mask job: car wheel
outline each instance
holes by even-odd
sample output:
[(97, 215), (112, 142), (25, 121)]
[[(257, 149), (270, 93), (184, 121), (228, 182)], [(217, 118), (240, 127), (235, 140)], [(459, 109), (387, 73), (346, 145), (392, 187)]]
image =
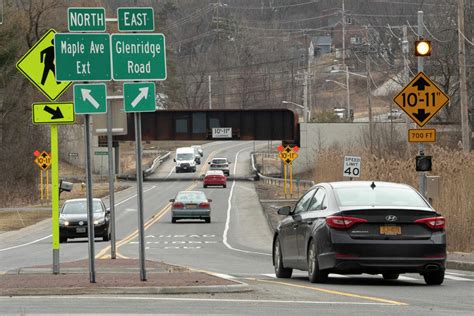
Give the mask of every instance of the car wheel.
[(293, 269), (289, 268), (285, 268), (283, 265), (281, 249), (280, 244), (278, 237), (277, 237), (274, 243), (273, 258), (273, 263), (275, 271), (275, 274), (277, 278), (291, 278), (292, 273)]
[(176, 173), (180, 173), (180, 170), (178, 169), (176, 169)]
[(203, 188), (207, 188), (207, 185), (203, 185)]
[(386, 273), (382, 274), (382, 275), (385, 280), (397, 280), (399, 278), (399, 274), (397, 273)]
[(107, 234), (103, 236), (103, 241), (105, 241), (106, 242), (110, 240), (110, 233)]
[(317, 252), (316, 243), (312, 239), (308, 248), (307, 256), (308, 276), (310, 282), (313, 283), (322, 283), (326, 281), (328, 277), (328, 273), (320, 270), (317, 258)]
[(210, 218), (206, 218), (205, 221), (207, 223), (211, 223), (211, 218), (209, 217)]
[(223, 187), (224, 188), (228, 187), (224, 184)]
[(61, 237), (60, 235), (59, 242), (62, 243), (67, 243), (67, 238), (65, 237)]
[(443, 270), (437, 270), (439, 271), (435, 271), (427, 273), (423, 275), (425, 282), (428, 285), (440, 285), (443, 283), (444, 279), (445, 271)]
[(171, 221), (172, 223), (176, 223), (176, 218), (172, 217)]

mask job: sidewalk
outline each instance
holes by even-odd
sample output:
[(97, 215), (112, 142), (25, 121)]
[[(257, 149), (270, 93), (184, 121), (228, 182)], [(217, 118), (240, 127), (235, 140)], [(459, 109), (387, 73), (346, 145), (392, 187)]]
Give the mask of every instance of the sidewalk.
[(51, 266), (37, 266), (12, 270), (0, 276), (0, 296), (39, 295), (67, 295), (94, 294), (173, 294), (196, 293), (220, 293), (243, 292), (252, 290), (247, 284), (234, 280), (227, 279), (204, 272), (190, 270), (186, 268), (148, 260), (146, 262), (147, 281), (140, 281), (139, 263), (137, 259), (104, 259), (95, 261), (96, 283), (89, 283), (88, 260), (84, 260), (65, 263), (60, 264), (60, 274), (53, 275)]

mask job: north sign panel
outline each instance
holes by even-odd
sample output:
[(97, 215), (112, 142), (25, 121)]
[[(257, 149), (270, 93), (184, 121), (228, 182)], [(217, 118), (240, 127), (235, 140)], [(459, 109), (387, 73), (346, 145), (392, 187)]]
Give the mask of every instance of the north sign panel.
[(50, 29), (35, 44), (16, 64), (17, 69), (51, 101), (55, 100), (68, 89), (72, 82), (69, 81), (57, 82), (55, 78), (55, 70), (54, 37), (57, 31)]
[(418, 126), (422, 127), (429, 122), (434, 115), (445, 105), (449, 102), (449, 97), (432, 81), (421, 71), (393, 100)]
[(62, 103), (57, 103), (47, 102), (45, 103), (33, 103), (32, 108), (32, 122), (35, 124), (73, 124), (75, 121), (74, 105), (72, 102)]
[(70, 7), (67, 12), (68, 18), (68, 30), (71, 32), (106, 32), (106, 20), (105, 8), (97, 7)]
[(55, 38), (56, 74), (56, 80), (61, 81), (65, 80), (72, 81), (106, 81), (111, 79), (111, 73), (110, 38), (109, 34), (56, 33)]
[(112, 34), (111, 38), (112, 52), (112, 66), (113, 72), (112, 76), (114, 80), (135, 81), (158, 80), (165, 80), (167, 76), (166, 67), (166, 59), (165, 38), (163, 34)]

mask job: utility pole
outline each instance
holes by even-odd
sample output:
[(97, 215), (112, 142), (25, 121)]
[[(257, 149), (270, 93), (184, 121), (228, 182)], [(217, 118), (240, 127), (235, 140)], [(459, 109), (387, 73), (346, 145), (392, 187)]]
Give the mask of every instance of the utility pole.
[[(424, 11), (419, 11), (417, 12), (418, 34), (418, 40), (422, 40), (424, 33), (423, 12)], [(419, 172), (419, 190), (422, 195), (425, 196), (425, 172)], [(418, 73), (423, 72), (424, 68), (424, 57), (419, 57), (417, 58), (418, 68)], [(421, 142), (418, 143), (419, 154), (420, 156), (424, 155), (424, 144)]]
[(368, 104), (369, 126), (369, 131), (370, 149), (371, 155), (373, 152), (373, 143), (374, 129), (372, 112), (371, 97), (371, 80), (370, 76), (371, 76), (370, 68), (371, 68), (369, 55), (370, 51), (370, 43), (369, 38), (368, 27), (366, 26), (367, 48), (366, 58), (367, 78), (366, 77), (367, 83), (367, 100)]
[[(345, 65), (345, 54), (346, 53), (345, 46), (345, 15), (345, 0), (342, 0), (342, 63), (344, 67)], [(346, 69), (347, 71), (347, 68)], [(348, 74), (347, 75), (348, 77)]]
[(347, 64), (345, 67), (346, 79), (346, 99), (347, 113), (346, 118), (348, 119), (350, 116), (350, 112), (351, 108), (350, 103), (350, 90), (349, 81), (350, 83), (349, 76), (349, 72)]
[(307, 61), (306, 65), (306, 69), (304, 71), (304, 89), (303, 94), (304, 118), (304, 122), (308, 124), (308, 74), (309, 76), (308, 69), (309, 62), (308, 41), (308, 37), (306, 33), (305, 35), (305, 53)]
[(209, 109), (212, 109), (212, 102), (211, 85), (211, 75), (209, 75), (208, 78), (208, 93), (209, 105)]
[(471, 135), (469, 123), (468, 100), (467, 90), (466, 75), (466, 67), (465, 46), (465, 42), (464, 38), (461, 34), (465, 34), (464, 15), (464, 0), (458, 0), (458, 25), (459, 29), (458, 38), (458, 54), (459, 64), (460, 86), (461, 127), (462, 131), (462, 143), (464, 152), (470, 152), (471, 147), (470, 143), (471, 139)]

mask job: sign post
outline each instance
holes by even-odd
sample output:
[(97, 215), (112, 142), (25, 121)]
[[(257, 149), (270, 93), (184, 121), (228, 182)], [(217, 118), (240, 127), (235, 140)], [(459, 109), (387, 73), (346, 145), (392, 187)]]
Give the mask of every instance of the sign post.
[(295, 146), (292, 149), (290, 146), (286, 146), (284, 149), (283, 146), (279, 146), (278, 149), (280, 152), (279, 156), (282, 161), (283, 161), (284, 165), (284, 190), (285, 196), (287, 193), (287, 170), (289, 166), (290, 182), (289, 186), (290, 192), (292, 195), (293, 187), (292, 183), (293, 179), (292, 172), (293, 172), (292, 167), (292, 163), (298, 156), (297, 152), (299, 149), (299, 147)]

